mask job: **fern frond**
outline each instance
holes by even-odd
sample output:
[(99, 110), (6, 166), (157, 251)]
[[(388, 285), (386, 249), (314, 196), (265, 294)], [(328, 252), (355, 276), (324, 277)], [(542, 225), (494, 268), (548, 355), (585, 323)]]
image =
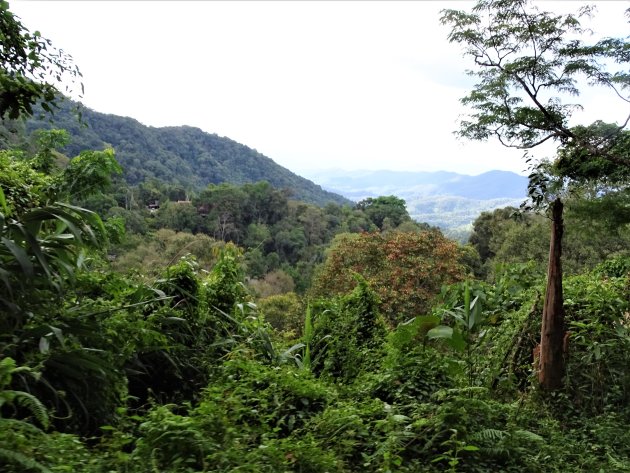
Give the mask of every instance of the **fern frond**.
[(44, 473), (53, 473), (48, 468), (36, 461), (18, 452), (1, 448), (0, 449), (0, 467), (2, 463), (21, 467), (22, 470), (35, 470)]
[(497, 442), (502, 440), (510, 435), (508, 432), (502, 430), (487, 428), (489, 429), (484, 429), (472, 435), (472, 441), (486, 441)]
[(512, 437), (517, 438), (523, 440), (534, 442), (543, 442), (544, 438), (539, 435), (527, 430), (517, 430), (511, 433)]
[(502, 458), (509, 457), (511, 452), (508, 448), (502, 447), (489, 447), (485, 448), (479, 448), (482, 453), (491, 457), (497, 457)]
[(43, 434), (43, 432), (40, 428), (35, 425), (25, 421), (17, 419), (5, 418), (0, 418), (0, 432), (4, 431), (3, 430), (15, 432), (20, 431), (32, 435), (36, 435)]
[(608, 452), (607, 451), (607, 455), (609, 463), (609, 464), (617, 470), (623, 472), (630, 472), (630, 462), (622, 460), (617, 459), (614, 457)]
[(48, 413), (45, 407), (39, 399), (33, 395), (29, 393), (21, 391), (11, 391), (15, 402), (22, 407), (26, 408), (45, 429), (49, 427), (49, 418)]

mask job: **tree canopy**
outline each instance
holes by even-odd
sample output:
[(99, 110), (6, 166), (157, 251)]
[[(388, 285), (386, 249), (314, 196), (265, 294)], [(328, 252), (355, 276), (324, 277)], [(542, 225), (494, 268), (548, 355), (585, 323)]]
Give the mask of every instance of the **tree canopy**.
[(630, 59), (630, 45), (624, 38), (605, 38), (593, 44), (587, 44), (580, 38), (587, 33), (579, 21), (593, 13), (593, 7), (583, 7), (575, 14), (562, 15), (541, 11), (527, 0), (479, 0), (470, 12), (443, 10), (441, 21), (452, 28), (448, 37), (451, 42), (462, 44), (465, 48), (465, 54), (474, 60), (476, 70), (469, 73), (480, 80), (461, 102), (472, 109), (470, 117), (462, 121), (458, 135), (482, 141), (494, 136), (507, 147), (532, 148), (550, 140), (569, 148), (586, 150), (591, 158), (597, 157), (628, 166), (630, 162), (616, 152), (618, 133), (628, 125), (630, 115), (620, 124), (603, 132), (601, 127), (572, 127), (569, 121), (573, 112), (582, 108), (570, 98), (579, 95), (582, 80), (590, 86), (599, 86), (608, 89), (622, 101), (630, 104), (630, 75), (624, 66)]
[(357, 208), (364, 211), (368, 217), (378, 228), (382, 230), (386, 227), (393, 228), (398, 226), (402, 223), (411, 219), (406, 208), (406, 204), (404, 200), (395, 196), (391, 195), (389, 196), (382, 196), (375, 198), (367, 198), (357, 203)]
[[(0, 50), (0, 118), (16, 119), (20, 116), (33, 114), (33, 106), (38, 102), (45, 111), (51, 112), (62, 98), (62, 93), (67, 95), (71, 93), (77, 81), (81, 80), (81, 74), (77, 66), (73, 64), (72, 56), (54, 47), (49, 39), (43, 38), (39, 31), (30, 32), (10, 10), (8, 2), (3, 0), (0, 3), (0, 38), (2, 46)], [(80, 91), (83, 92), (83, 84), (79, 82)]]
[[(473, 247), (460, 248), (436, 230), (424, 231), (409, 220), (392, 229), (398, 214), (404, 218), (404, 202), (392, 197), (374, 199), (361, 209), (330, 203), (323, 208), (294, 200), (265, 181), (240, 186), (212, 184), (196, 196), (179, 183), (146, 182), (133, 189), (118, 180), (114, 192), (103, 192), (113, 173), (120, 172), (113, 150), (76, 152), (71, 160), (57, 152), (68, 136), (61, 130), (40, 133), (36, 148), (0, 150), (0, 471), (23, 472), (247, 472), (326, 473), (551, 472), (630, 471), (630, 322), (630, 258), (612, 257), (609, 244), (602, 265), (566, 280), (566, 324), (571, 333), (566, 382), (557, 395), (545, 396), (532, 384), (544, 283), (530, 265), (504, 265), (491, 283), (468, 279), (462, 261), (475, 262)], [(473, 241), (487, 260), (518, 251), (532, 258), (507, 210), (484, 215), (477, 222)], [(124, 218), (143, 252), (135, 254), (144, 265), (139, 271), (121, 272), (105, 252), (105, 233), (122, 232)], [(255, 265), (268, 289), (297, 287), (308, 281), (333, 236), (337, 235), (308, 300), (292, 293), (255, 303), (246, 276)], [(522, 220), (540, 235), (544, 216), (533, 214)], [(199, 233), (177, 232), (162, 226), (199, 228)], [(92, 211), (79, 207), (75, 199), (91, 204)], [(113, 215), (114, 222), (100, 220), (99, 213)], [(213, 240), (209, 232), (231, 241)]]
[(447, 239), (437, 230), (415, 232), (394, 231), (386, 233), (340, 234), (333, 241), (326, 260), (315, 277), (312, 288), (312, 295), (321, 296), (344, 293), (356, 286), (355, 272), (365, 278), (374, 288), (382, 303), (381, 309), (386, 319), (393, 325), (426, 312), (434, 296), (438, 294), (442, 285), (460, 281), (465, 275), (465, 269), (460, 262), (461, 254), (457, 244)]

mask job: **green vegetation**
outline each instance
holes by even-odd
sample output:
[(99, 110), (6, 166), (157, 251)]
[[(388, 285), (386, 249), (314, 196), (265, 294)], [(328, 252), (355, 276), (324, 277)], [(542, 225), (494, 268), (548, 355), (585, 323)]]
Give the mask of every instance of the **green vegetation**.
[[(491, 274), (496, 264), (522, 262), (530, 259), (535, 262), (534, 270), (540, 274), (544, 273), (547, 258), (550, 221), (543, 215), (533, 212), (519, 213), (516, 208), (507, 207), (490, 212), (484, 212), (475, 220), (470, 240), (479, 253), (487, 274)], [(613, 256), (627, 256), (630, 246), (629, 235), (626, 228), (609, 229), (596, 213), (586, 217), (580, 210), (583, 203), (570, 200), (566, 203), (565, 220), (565, 229), (563, 253), (563, 268), (567, 274), (577, 274), (595, 266)]]
[(80, 105), (67, 101), (59, 104), (53, 119), (31, 118), (26, 124), (26, 131), (31, 132), (38, 129), (61, 128), (69, 131), (73, 139), (61, 151), (72, 156), (86, 149), (101, 149), (112, 146), (116, 151), (118, 160), (124, 169), (124, 179), (130, 186), (155, 179), (179, 186), (181, 200), (185, 200), (186, 195), (202, 190), (209, 184), (219, 184), (225, 182), (237, 185), (266, 181), (278, 189), (286, 189), (293, 198), (322, 206), (332, 202), (343, 205), (351, 202), (337, 194), (323, 190), (320, 186), (289, 171), (255, 150), (227, 138), (204, 132), (200, 129), (186, 126), (158, 128), (148, 127), (131, 118), (103, 114), (80, 106), (82, 123), (77, 122), (72, 110)]
[[(148, 179), (132, 186), (120, 180), (121, 167), (113, 150), (82, 149), (71, 158), (62, 153), (68, 134), (57, 129), (16, 135), (0, 154), (0, 470), (14, 472), (311, 472), (621, 472), (630, 470), (630, 377), (626, 369), (630, 361), (630, 230), (622, 205), (628, 177), (624, 170), (586, 166), (574, 180), (581, 186), (566, 199), (563, 292), (563, 375), (556, 389), (546, 389), (539, 379), (541, 327), (545, 310), (544, 258), (549, 247), (549, 219), (536, 211), (506, 208), (479, 216), (469, 245), (460, 246), (432, 228), (411, 222), (403, 201), (389, 195), (365, 201), (356, 208), (329, 202), (324, 208), (291, 199), (285, 192), (264, 181), (240, 184), (214, 183), (192, 193), (181, 184)], [(566, 171), (561, 160), (544, 168), (550, 178)], [(566, 149), (568, 159), (577, 159), (578, 148)], [(604, 194), (601, 176), (615, 187)], [(587, 183), (586, 168), (598, 174)]]
[[(72, 88), (81, 77), (79, 69), (73, 64), (71, 56), (61, 50), (57, 50), (48, 39), (44, 38), (39, 31), (31, 32), (25, 28), (17, 17), (10, 11), (8, 2), (1, 0), (0, 5), (0, 29), (2, 33), (2, 49), (0, 53), (0, 62), (3, 66), (0, 70), (0, 119), (15, 119), (23, 115), (32, 115), (34, 105), (39, 104), (44, 111), (51, 112), (59, 106), (59, 92), (70, 94)], [(84, 89), (81, 82), (79, 88)]]
[[(580, 19), (591, 14), (594, 7), (583, 7), (575, 14), (562, 15), (541, 11), (526, 0), (479, 0), (471, 12), (443, 10), (441, 21), (452, 28), (448, 39), (465, 47), (465, 54), (474, 61), (476, 69), (470, 73), (480, 80), (461, 102), (472, 110), (470, 116), (460, 122), (459, 136), (480, 141), (495, 137), (503, 146), (529, 150), (546, 142), (558, 144), (556, 159), (552, 162), (544, 161), (533, 166), (528, 188), (531, 204), (524, 204), (524, 208), (547, 209), (552, 222), (547, 277), (541, 334), (539, 379), (543, 388), (553, 390), (560, 388), (565, 371), (565, 361), (562, 346), (566, 331), (564, 318), (562, 256), (564, 228), (563, 214), (566, 195), (576, 191), (593, 190), (586, 198), (595, 203), (604, 202), (618, 206), (624, 216), (628, 200), (628, 169), (630, 165), (627, 127), (630, 116), (621, 125), (598, 120), (590, 125), (570, 125), (569, 121), (574, 111), (583, 108), (570, 97), (580, 95), (580, 82), (599, 87), (626, 103), (630, 102), (630, 77), (624, 67), (628, 60), (627, 38), (605, 38), (591, 45), (578, 38), (587, 32), (580, 23)], [(629, 223), (621, 217), (619, 224)]]

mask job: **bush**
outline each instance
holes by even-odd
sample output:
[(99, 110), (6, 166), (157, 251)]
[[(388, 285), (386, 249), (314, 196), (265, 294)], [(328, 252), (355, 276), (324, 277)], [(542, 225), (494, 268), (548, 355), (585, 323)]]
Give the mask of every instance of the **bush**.
[(406, 411), (416, 404), (429, 401), (438, 390), (455, 387), (456, 378), (454, 376), (453, 361), (448, 358), (431, 346), (427, 345), (426, 333), (428, 329), (423, 323), (422, 318), (416, 318), (410, 323), (402, 324), (393, 332), (389, 334), (386, 347), (386, 355), (382, 364), (382, 368), (371, 380), (372, 395), (390, 403), (399, 405)]
[(630, 322), (627, 317), (630, 310), (630, 295), (627, 278), (615, 278), (603, 279), (596, 274), (577, 276), (566, 281), (564, 289), (565, 305), (565, 322), (569, 331), (567, 347), (567, 362), (565, 388), (570, 400), (569, 405), (583, 415), (588, 412), (599, 413), (612, 406), (625, 407), (630, 400), (630, 375), (627, 368), (630, 364)]
[(160, 471), (230, 471), (236, 468), (240, 471), (291, 471), (282, 468), (294, 468), (298, 471), (324, 472), (335, 465), (335, 458), (312, 441), (301, 437), (298, 442), (286, 440), (292, 432), (298, 431), (311, 418), (325, 409), (333, 398), (333, 392), (304, 371), (267, 367), (251, 360), (235, 358), (223, 364), (220, 378), (214, 380), (213, 385), (206, 389), (199, 406), (188, 410), (174, 405), (158, 406), (151, 410), (140, 427), (140, 436), (133, 457), (138, 464), (152, 464)]
[(311, 342), (312, 370), (319, 376), (326, 376), (342, 382), (351, 382), (360, 372), (374, 370), (378, 367), (383, 351), (383, 345), (386, 333), (386, 327), (378, 309), (379, 299), (363, 278), (357, 275), (358, 285), (349, 295), (330, 301), (320, 301), (314, 305), (314, 329)]
[(275, 295), (262, 299), (257, 302), (258, 309), (263, 315), (265, 320), (278, 332), (295, 338), (301, 336), (303, 330), (305, 309), (303, 303), (295, 293), (290, 292), (285, 294)]

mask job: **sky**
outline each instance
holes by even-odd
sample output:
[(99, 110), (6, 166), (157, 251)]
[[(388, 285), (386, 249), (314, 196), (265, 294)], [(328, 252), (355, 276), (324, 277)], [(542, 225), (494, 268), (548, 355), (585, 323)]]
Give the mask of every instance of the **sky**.
[[(38, 30), (57, 47), (71, 54), (82, 72), (85, 91), (81, 101), (92, 110), (135, 118), (146, 126), (190, 126), (231, 138), (260, 152), (292, 171), (308, 177), (309, 171), (333, 168), (349, 170), (451, 171), (476, 175), (495, 168), (523, 173), (526, 167), (522, 151), (505, 148), (495, 142), (480, 143), (457, 139), (453, 133), (464, 110), (459, 101), (475, 83), (464, 71), (473, 65), (463, 57), (459, 46), (447, 42), (448, 28), (439, 24), (441, 8), (470, 9), (473, 1), (157, 1), (10, 1), (10, 8), (30, 31)], [(593, 29), (607, 36), (626, 36), (630, 29), (622, 14), (630, 1), (598, 1)], [(620, 122), (628, 114), (619, 101), (598, 91), (581, 95), (585, 118)], [(541, 9), (574, 13), (583, 2), (540, 2)], [(549, 157), (553, 148), (540, 150), (535, 157)]]

